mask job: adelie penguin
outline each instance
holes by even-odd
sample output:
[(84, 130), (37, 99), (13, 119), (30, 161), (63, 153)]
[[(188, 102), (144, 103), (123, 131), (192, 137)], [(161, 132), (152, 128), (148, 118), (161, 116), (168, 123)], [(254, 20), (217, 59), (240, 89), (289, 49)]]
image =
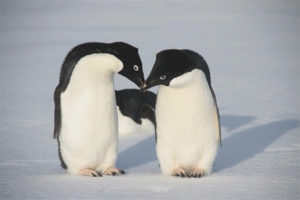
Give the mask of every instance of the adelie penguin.
[(120, 135), (125, 135), (139, 133), (137, 134), (146, 133), (154, 133), (155, 129), (155, 114), (156, 94), (150, 91), (142, 92), (136, 89), (125, 89), (121, 90), (116, 90), (116, 99), (118, 115), (118, 127)]
[(181, 50), (172, 49), (159, 52), (156, 56), (156, 60), (152, 70), (143, 87), (144, 90), (153, 86), (160, 85), (158, 90), (156, 108), (156, 124), (157, 144), (156, 149), (161, 169), (163, 174), (184, 177), (200, 177), (209, 174), (212, 170), (213, 163), (217, 154), (218, 148), (218, 144), (221, 144), (221, 136), (219, 114), (215, 94), (211, 85), (211, 79), (209, 69), (205, 60), (197, 53), (190, 50)]
[(140, 87), (144, 82), (144, 78), (142, 68), (142, 63), (138, 53), (138, 49), (128, 44), (121, 42), (113, 43), (87, 43), (79, 45), (72, 49), (67, 55), (64, 61), (61, 69), (59, 83), (56, 88), (54, 96), (55, 106), (55, 119), (54, 138), (57, 138), (58, 143), (59, 155), (62, 167), (67, 169), (69, 173), (73, 174), (89, 176), (115, 175), (124, 173), (124, 171), (115, 167), (118, 149), (118, 137), (117, 114), (114, 85), (114, 74), (118, 73), (126, 77)]

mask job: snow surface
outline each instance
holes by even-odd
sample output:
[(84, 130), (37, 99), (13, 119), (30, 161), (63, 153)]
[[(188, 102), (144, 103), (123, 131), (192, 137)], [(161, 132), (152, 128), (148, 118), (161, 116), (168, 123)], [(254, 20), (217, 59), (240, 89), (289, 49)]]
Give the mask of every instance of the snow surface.
[[(299, 1), (273, 0), (218, 1), (214, 0), (199, 1), (106, 1), (30, 0), (26, 1), (0, 0), (0, 42), (0, 90), (0, 199), (172, 199), (300, 199), (300, 116), (299, 112), (300, 38), (300, 9)], [(221, 114), (223, 145), (219, 152), (212, 175), (198, 179), (183, 179), (161, 175), (155, 153), (154, 134), (128, 136), (120, 138), (120, 152), (117, 166), (126, 170), (127, 174), (120, 177), (109, 177), (97, 178), (73, 176), (60, 168), (57, 153), (57, 142), (52, 139), (54, 106), (53, 93), (58, 81), (60, 67), (65, 55), (74, 46), (85, 41), (125, 41), (138, 47), (144, 64), (145, 77), (149, 74), (157, 52), (167, 48), (188, 48), (196, 50), (204, 56), (211, 68), (212, 82), (217, 96)], [(116, 75), (116, 89), (136, 87), (124, 78)]]

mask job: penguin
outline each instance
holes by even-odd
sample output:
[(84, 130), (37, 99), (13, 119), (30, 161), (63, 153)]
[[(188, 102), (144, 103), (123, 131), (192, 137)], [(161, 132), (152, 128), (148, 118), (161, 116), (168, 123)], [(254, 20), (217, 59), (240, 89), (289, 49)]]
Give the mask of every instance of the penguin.
[(141, 60), (137, 48), (124, 42), (104, 43), (91, 42), (78, 45), (71, 50), (67, 55), (61, 67), (59, 82), (54, 93), (55, 112), (54, 121), (54, 137), (58, 142), (58, 149), (61, 166), (66, 169), (71, 174), (99, 177), (103, 175), (117, 175), (124, 174), (124, 171), (115, 167), (117, 157), (118, 145), (118, 125), (114, 83), (114, 74), (117, 73), (127, 78), (140, 87), (144, 82), (144, 78)]
[(124, 89), (122, 90), (116, 90), (116, 99), (117, 109), (118, 113), (119, 135), (125, 135), (137, 133), (155, 133), (155, 114), (156, 94), (150, 91), (142, 92), (136, 89)]
[(221, 146), (221, 135), (219, 111), (217, 105), (216, 96), (211, 85), (211, 80), (209, 68), (206, 62), (201, 55), (191, 50), (185, 49), (181, 50), (175, 49), (170, 49), (159, 52), (156, 56), (156, 60), (150, 74), (141, 89), (144, 90), (159, 85), (155, 112), (156, 122), (156, 133), (157, 137), (156, 144), (156, 150), (161, 169), (163, 174), (173, 176), (198, 178), (210, 174), (212, 170), (213, 163), (217, 154), (219, 143)]

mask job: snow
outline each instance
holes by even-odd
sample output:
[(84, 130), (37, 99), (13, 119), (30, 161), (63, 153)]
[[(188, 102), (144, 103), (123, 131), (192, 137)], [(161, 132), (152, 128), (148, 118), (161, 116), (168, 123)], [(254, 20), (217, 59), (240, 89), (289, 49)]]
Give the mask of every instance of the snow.
[[(284, 0), (206, 1), (104, 1), (32, 0), (26, 1), (0, 0), (0, 30), (1, 36), (0, 67), (0, 199), (300, 199), (300, 116), (299, 112), (300, 38), (300, 6), (299, 1)], [(211, 69), (212, 83), (216, 93), (220, 109), (223, 141), (223, 146), (219, 151), (212, 175), (198, 179), (183, 179), (161, 175), (155, 152), (154, 134), (140, 134), (120, 138), (120, 152), (117, 166), (126, 170), (127, 174), (120, 177), (110, 177), (96, 178), (72, 176), (59, 167), (56, 141), (52, 139), (54, 106), (53, 93), (58, 80), (60, 66), (66, 54), (73, 46), (86, 41), (125, 41), (138, 47), (144, 66), (145, 77), (149, 74), (157, 52), (167, 48), (189, 48), (197, 51), (205, 57)], [(121, 76), (115, 76), (116, 88), (134, 88), (134, 85)]]

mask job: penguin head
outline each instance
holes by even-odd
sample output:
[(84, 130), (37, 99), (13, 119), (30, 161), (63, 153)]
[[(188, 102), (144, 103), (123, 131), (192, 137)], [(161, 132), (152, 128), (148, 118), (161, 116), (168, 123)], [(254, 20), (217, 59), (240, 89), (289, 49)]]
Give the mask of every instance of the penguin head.
[[(191, 60), (189, 56), (182, 50), (171, 49), (169, 50), (164, 50), (160, 52), (156, 55), (156, 60), (152, 69), (146, 81), (144, 86), (141, 88), (144, 92), (147, 89), (158, 85), (172, 86), (175, 86), (172, 81), (172, 80), (184, 74), (193, 70), (194, 68)], [(183, 84), (187, 80), (185, 79), (186, 80), (181, 80), (179, 84)], [(170, 85), (171, 82), (173, 83)]]
[(133, 82), (139, 87), (143, 86), (145, 81), (143, 72), (142, 63), (140, 57), (138, 53), (138, 49), (135, 47), (123, 42), (114, 42), (116, 43), (111, 43), (112, 48), (110, 53), (114, 54), (118, 59), (120, 59), (123, 64), (123, 68), (118, 73), (127, 78)]

